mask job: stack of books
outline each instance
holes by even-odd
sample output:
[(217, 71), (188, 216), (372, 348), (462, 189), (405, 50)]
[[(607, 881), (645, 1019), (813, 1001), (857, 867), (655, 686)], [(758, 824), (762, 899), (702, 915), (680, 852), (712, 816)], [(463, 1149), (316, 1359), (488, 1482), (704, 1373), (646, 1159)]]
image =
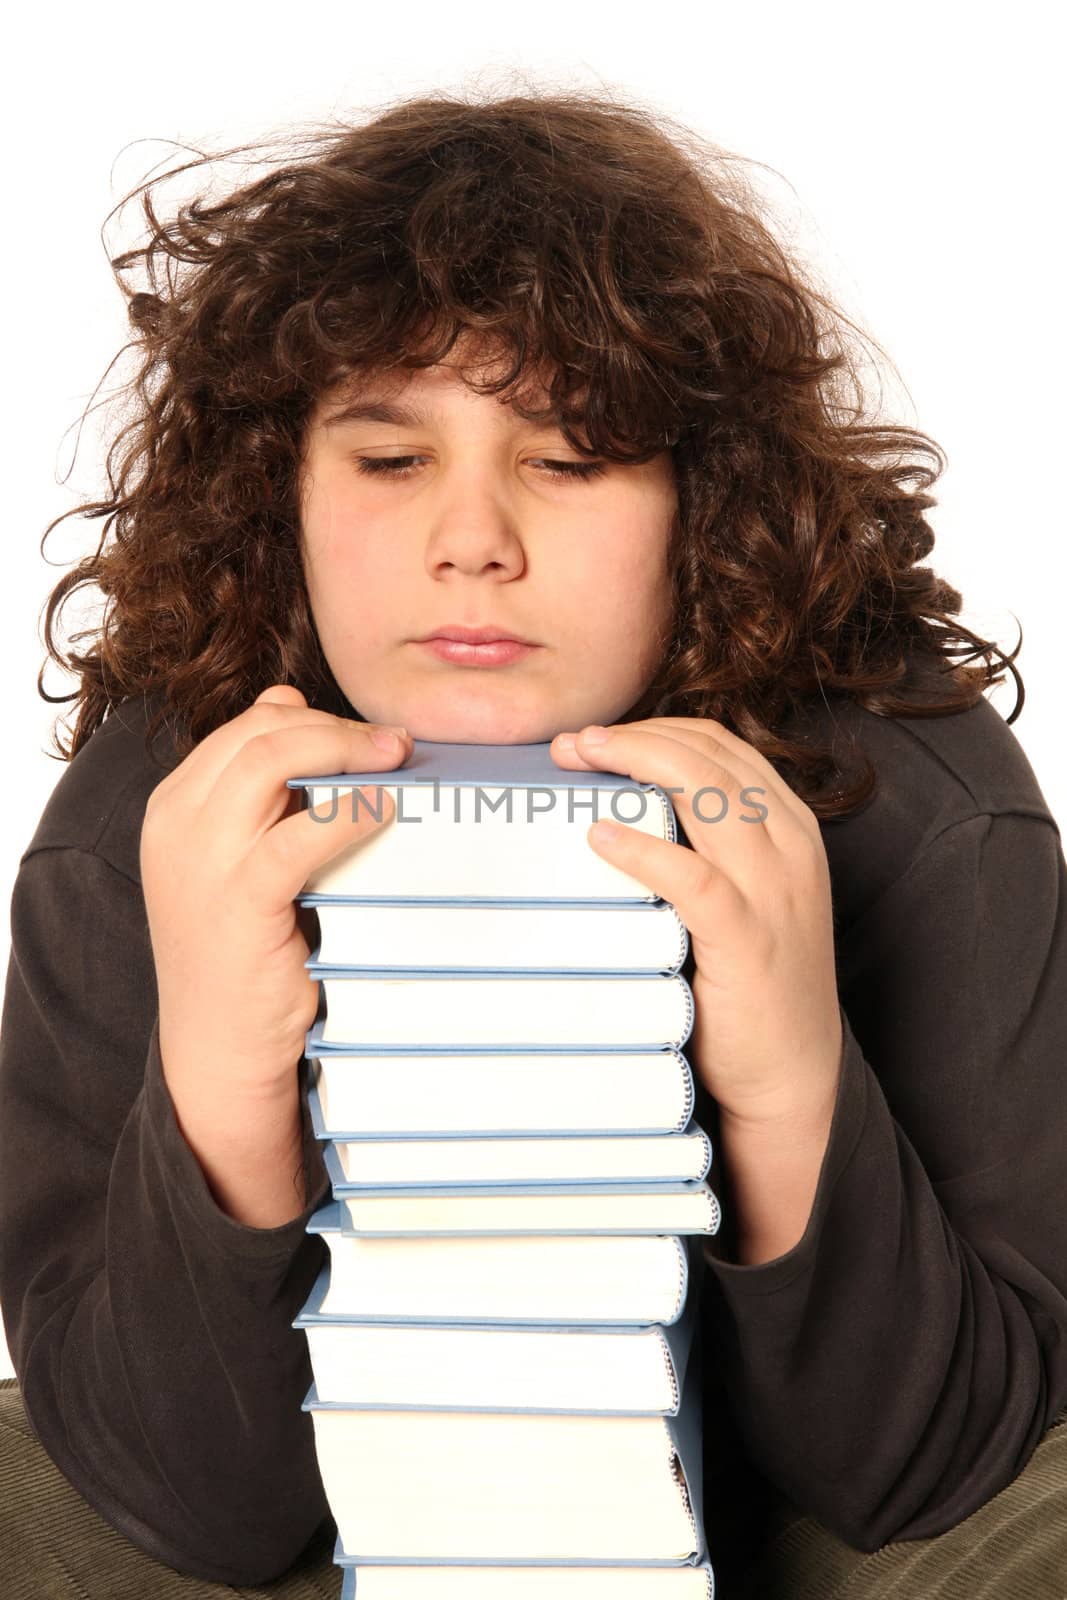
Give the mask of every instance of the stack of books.
[(298, 900), (318, 911), (319, 941), (307, 965), (322, 987), (319, 1015), (306, 1039), (309, 1105), (333, 1191), (307, 1224), (328, 1246), (327, 1263), (293, 1326), (306, 1332), (314, 1381), (307, 1398), (324, 1489), (339, 1531), (334, 1556), (344, 1570), (343, 1600), (542, 1600), (708, 1600), (714, 1591), (701, 1514), (701, 1377), (697, 1323), (699, 1239), (719, 1227), (708, 1135), (693, 1122), (693, 1079), (682, 1049), (693, 1027), (693, 994), (681, 973), (689, 937), (674, 908), (591, 849), (585, 831), (603, 815), (675, 842), (677, 821), (665, 791), (608, 772), (570, 773), (553, 762), (548, 745), (486, 746), (417, 742), (403, 769), (290, 779), (320, 818), (339, 805), (373, 807), (379, 786), (393, 797), (395, 817), (316, 871)]

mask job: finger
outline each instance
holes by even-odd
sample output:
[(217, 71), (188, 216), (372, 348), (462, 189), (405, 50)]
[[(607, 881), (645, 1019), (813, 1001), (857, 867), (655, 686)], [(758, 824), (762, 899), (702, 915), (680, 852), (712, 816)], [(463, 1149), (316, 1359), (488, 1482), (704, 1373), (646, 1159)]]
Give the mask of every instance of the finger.
[[(241, 748), (252, 739), (273, 731), (301, 727), (333, 727), (341, 730), (358, 729), (369, 735), (377, 726), (308, 707), (300, 691), (291, 686), (277, 685), (266, 689), (257, 700), (234, 718), (214, 729), (191, 751), (180, 766), (162, 782), (158, 799), (168, 804), (174, 799), (181, 809), (203, 807), (222, 774)], [(290, 776), (299, 776), (299, 769), (294, 769)], [(366, 767), (377, 766), (368, 760)]]
[(695, 850), (733, 873), (742, 884), (766, 870), (768, 847), (787, 849), (799, 826), (794, 816), (768, 795), (758, 773), (735, 755), (726, 755), (714, 740), (690, 733), (685, 738), (654, 732), (634, 724), (614, 727), (603, 744), (588, 744), (580, 732), (577, 743), (584, 756), (607, 770), (627, 775), (639, 783), (655, 783), (668, 792), (686, 835)]
[[(261, 691), (252, 704), (256, 706), (269, 704), (290, 705), (307, 710), (308, 703), (303, 693), (296, 685), (286, 684), (273, 684)], [(300, 790), (289, 790), (285, 814), (290, 816), (304, 807), (304, 797)]]
[(711, 737), (727, 751), (731, 751), (758, 771), (767, 788), (803, 822), (812, 822), (813, 814), (763, 753), (746, 740), (714, 719), (666, 717), (653, 720), (668, 728), (676, 728), (681, 734), (688, 730), (701, 732)]
[(258, 695), (253, 703), (255, 705), (271, 703), (284, 705), (289, 704), (307, 708), (307, 700), (297, 686), (286, 684), (275, 684), (269, 686)]
[(648, 889), (674, 906), (690, 934), (702, 942), (713, 943), (715, 937), (742, 925), (739, 919), (749, 908), (749, 902), (733, 875), (700, 853), (623, 824), (608, 824), (614, 831), (607, 837), (603, 832), (605, 820), (591, 826), (587, 835), (591, 847), (603, 858), (644, 884)]
[[(357, 772), (386, 773), (402, 765), (411, 751), (411, 739), (398, 739), (395, 750), (381, 749), (371, 738), (375, 730), (364, 724), (326, 716), (316, 722), (293, 722), (248, 738), (236, 749), (214, 783), (201, 808), (202, 819), (223, 859), (232, 860), (246, 856), (265, 832), (286, 815), (291, 794), (286, 781), (292, 777), (331, 776)], [(340, 803), (351, 790), (337, 788), (338, 803), (334, 807), (332, 790), (319, 802), (316, 816), (307, 821), (309, 847), (314, 865), (314, 847), (325, 847), (328, 829), (344, 830), (344, 815), (353, 808)], [(356, 803), (363, 831), (375, 825), (366, 804)], [(306, 812), (299, 812), (291, 821), (306, 820)], [(338, 814), (328, 821), (331, 808)]]
[[(303, 693), (297, 686), (289, 684), (273, 684), (263, 689), (252, 704), (256, 706), (269, 704), (290, 705), (304, 709), (308, 709), (308, 703)], [(303, 808), (304, 801), (301, 792), (297, 790), (289, 790), (285, 814), (290, 815)]]
[(381, 784), (368, 784), (349, 789), (338, 789), (333, 803), (280, 819), (260, 837), (247, 858), (244, 881), (250, 901), (271, 912), (296, 899), (315, 870), (344, 851), (358, 847), (368, 837), (391, 823), (397, 808), (385, 786), (386, 776)]
[[(767, 759), (749, 743), (712, 719), (661, 717), (633, 723), (613, 725), (619, 728), (646, 729), (653, 732), (671, 730), (683, 741), (701, 740), (704, 748), (708, 740), (712, 740), (724, 758), (731, 753), (757, 773), (750, 781), (763, 787), (768, 792), (758, 799), (767, 805), (772, 796), (804, 826), (809, 828), (814, 822), (814, 816)], [(590, 750), (588, 761), (579, 753), (584, 746), (579, 733), (577, 750), (563, 749), (553, 740), (552, 756), (558, 763), (572, 768), (579, 766), (587, 770), (597, 770)]]

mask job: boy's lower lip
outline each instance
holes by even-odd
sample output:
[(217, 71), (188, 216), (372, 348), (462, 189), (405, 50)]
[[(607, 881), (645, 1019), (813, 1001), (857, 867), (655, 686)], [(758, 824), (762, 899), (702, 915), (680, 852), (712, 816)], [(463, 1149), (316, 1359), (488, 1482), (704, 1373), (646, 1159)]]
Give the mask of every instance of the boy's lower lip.
[(420, 642), (421, 647), (428, 649), (441, 659), (462, 665), (493, 666), (507, 664), (540, 647), (506, 639), (497, 640), (477, 645), (436, 637)]

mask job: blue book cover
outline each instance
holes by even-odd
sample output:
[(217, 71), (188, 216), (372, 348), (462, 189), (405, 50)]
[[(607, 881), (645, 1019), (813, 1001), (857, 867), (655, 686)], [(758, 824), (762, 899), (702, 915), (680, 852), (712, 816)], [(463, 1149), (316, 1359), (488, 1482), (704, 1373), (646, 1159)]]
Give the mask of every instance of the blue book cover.
[[(500, 745), (412, 740), (412, 752), (402, 766), (382, 771), (349, 771), (320, 775), (295, 776), (287, 780), (287, 786), (296, 789), (408, 784), (496, 788), (515, 787), (538, 789), (595, 789), (603, 791), (642, 791), (659, 802), (667, 831), (664, 836), (674, 842), (678, 835), (670, 793), (657, 784), (640, 782), (628, 776), (604, 770), (583, 771), (561, 767), (551, 756), (551, 741)], [(590, 822), (597, 819), (590, 813)]]

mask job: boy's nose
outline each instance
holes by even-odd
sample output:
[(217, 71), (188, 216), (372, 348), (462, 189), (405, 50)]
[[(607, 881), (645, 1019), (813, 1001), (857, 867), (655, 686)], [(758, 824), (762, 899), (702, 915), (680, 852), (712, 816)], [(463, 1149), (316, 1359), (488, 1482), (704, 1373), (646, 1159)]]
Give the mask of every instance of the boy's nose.
[(485, 504), (459, 503), (441, 511), (428, 530), (426, 546), (426, 561), (428, 569), (435, 572), (450, 566), (471, 576), (494, 571), (499, 577), (513, 577), (523, 570), (526, 558), (522, 537), (511, 514), (498, 504), (488, 500)]

